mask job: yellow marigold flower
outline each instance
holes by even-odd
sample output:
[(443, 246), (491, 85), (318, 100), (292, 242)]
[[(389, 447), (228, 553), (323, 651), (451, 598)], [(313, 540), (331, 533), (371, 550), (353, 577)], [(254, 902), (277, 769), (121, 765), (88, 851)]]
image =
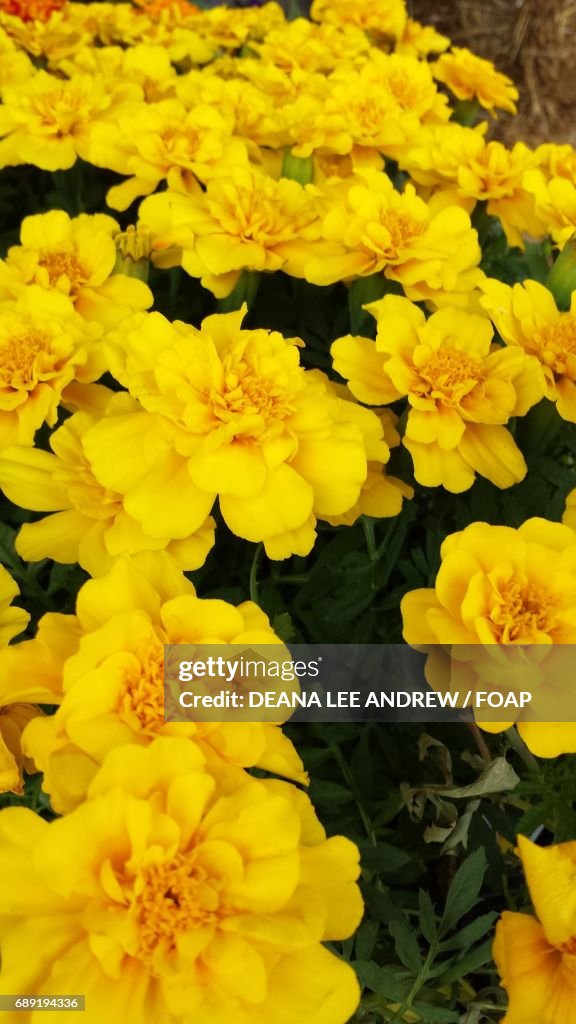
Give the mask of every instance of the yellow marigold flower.
[(447, 98), (438, 91), (429, 64), (414, 57), (396, 53), (386, 54), (376, 50), (360, 71), (364, 80), (385, 91), (399, 108), (403, 115), (411, 113), (417, 116), (423, 124), (445, 123), (449, 120), (450, 114)]
[(537, 155), (521, 142), (516, 143), (510, 151), (501, 142), (491, 141), (484, 145), (467, 161), (461, 163), (458, 169), (458, 192), (462, 197), (487, 202), (487, 213), (500, 219), (509, 245), (524, 248), (524, 235), (541, 236), (546, 230), (546, 224), (536, 215), (534, 197), (524, 186), (526, 172), (535, 165)]
[(576, 151), (573, 146), (566, 144), (545, 143), (536, 148), (535, 153), (539, 166), (543, 168), (548, 178), (559, 177), (564, 177), (576, 184)]
[(172, 94), (177, 81), (177, 73), (172, 64), (167, 50), (163, 46), (138, 43), (125, 50), (119, 46), (85, 47), (80, 48), (71, 55), (57, 62), (57, 69), (69, 77), (79, 72), (102, 76), (108, 79), (134, 82), (142, 88), (146, 102), (154, 103)]
[(398, 155), (398, 162), (401, 169), (408, 171), (413, 181), (423, 186), (439, 188), (443, 190), (452, 190), (453, 202), (460, 201), (457, 190), (460, 167), (474, 163), (482, 152), (485, 145), (483, 138), (486, 128), (486, 121), (472, 129), (454, 122), (443, 124), (431, 124), (423, 125), (418, 134), (409, 144), (401, 149)]
[(446, 302), (449, 295), (470, 291), (484, 277), (477, 268), (481, 255), (476, 234), (465, 211), (456, 207), (449, 207), (435, 214), (416, 193), (413, 186), (407, 185), (403, 193), (396, 192), (389, 178), (384, 173), (364, 172), (347, 188), (324, 189), (322, 203), (326, 211), (322, 224), (323, 245), (318, 245), (318, 254), (305, 262), (304, 275), (311, 283), (323, 285), (360, 276), (366, 276), (383, 271), (386, 277), (401, 283), (407, 296), (415, 301), (434, 299), (440, 294)]
[(576, 184), (568, 177), (561, 176), (548, 179), (541, 171), (536, 169), (528, 172), (525, 179), (525, 187), (534, 197), (536, 213), (546, 227), (541, 234), (548, 233), (560, 248), (572, 237), (576, 230)]
[[(23, 670), (48, 685), (60, 706), (55, 715), (44, 718), (26, 730), (25, 749), (45, 775), (44, 785), (58, 811), (68, 811), (83, 799), (91, 779), (109, 751), (130, 742), (147, 745), (160, 735), (182, 737), (199, 744), (214, 771), (227, 783), (234, 781), (245, 767), (257, 766), (300, 782), (308, 781), (298, 754), (279, 726), (270, 722), (168, 722), (164, 716), (164, 643), (256, 645), (281, 644), (264, 613), (251, 601), (235, 607), (221, 600), (198, 599), (193, 587), (165, 553), (156, 552), (117, 560), (109, 573), (85, 584), (78, 594), (76, 616), (46, 615), (41, 620), (36, 638), (13, 647), (5, 672)], [(3, 682), (3, 663), (0, 657), (0, 678)]]
[(576, 423), (576, 291), (572, 294), (571, 311), (559, 311), (553, 296), (547, 288), (538, 282), (530, 280), (510, 286), (493, 279), (487, 279), (482, 286), (483, 296), (481, 302), (506, 344), (513, 347), (519, 347), (539, 361), (543, 369), (546, 385), (546, 397), (555, 402), (561, 418)]
[(522, 415), (542, 397), (544, 385), (538, 361), (510, 348), (492, 347), (492, 326), (486, 318), (451, 308), (442, 309), (426, 320), (423, 311), (402, 297), (388, 296), (368, 307), (378, 319), (377, 341), (351, 337), (340, 339), (331, 346), (336, 371), (348, 378), (351, 391), (360, 401), (390, 401), (405, 395), (410, 405), (403, 443), (412, 455), (416, 480), (427, 486), (443, 486), (456, 494), (470, 488), (478, 472), (502, 489), (522, 480), (526, 472), (525, 460), (504, 425), (513, 416)]
[(113, 239), (120, 229), (116, 221), (104, 214), (82, 215), (72, 219), (64, 211), (52, 210), (47, 213), (26, 217), (22, 223), (20, 233), (21, 245), (10, 247), (6, 260), (0, 261), (0, 300), (17, 296), (24, 291), (27, 285), (34, 284), (49, 291), (55, 291), (69, 297), (78, 313), (87, 320), (95, 320), (106, 326), (111, 326), (127, 314), (148, 308), (153, 302), (153, 295), (145, 283), (123, 274), (115, 273), (116, 247)]
[(381, 37), (399, 39), (404, 32), (407, 20), (406, 3), (402, 0), (356, 0), (353, 4), (345, 0), (313, 0), (311, 8), (311, 17), (317, 21), (330, 23), (340, 27), (353, 26), (364, 29), (375, 42), (381, 41)]
[(505, 911), (497, 925), (493, 952), (502, 982), (508, 996), (508, 1008), (501, 1024), (570, 1024), (574, 1013), (574, 992), (573, 979), (576, 966), (576, 911), (574, 905), (574, 876), (576, 869), (575, 845), (571, 842), (541, 848), (523, 836), (518, 836), (518, 847), (536, 916)]
[[(159, 739), (148, 750), (130, 745), (112, 753), (91, 785), (88, 801), (69, 815), (49, 824), (27, 809), (9, 808), (0, 812), (0, 902), (3, 954), (2, 992), (27, 991), (30, 968), (39, 994), (55, 986), (68, 993), (82, 976), (88, 1024), (114, 1016), (142, 1024), (156, 1018), (176, 1023), (193, 1019), (199, 1024), (262, 1024), (281, 1019), (288, 1024), (346, 1024), (359, 1002), (359, 987), (352, 968), (322, 945), (323, 941), (346, 938), (355, 930), (362, 915), (362, 902), (356, 882), (359, 872), (357, 847), (342, 835), (327, 839), (306, 795), (286, 783), (245, 778), (231, 794), (223, 794), (207, 771), (197, 746), (174, 739)], [(50, 942), (39, 941), (49, 930)], [(30, 933), (38, 939), (31, 950)]]
[[(16, 543), (17, 551), (27, 562), (49, 558), (65, 564), (78, 562), (94, 577), (108, 572), (117, 556), (148, 550), (166, 550), (180, 567), (186, 570), (197, 569), (203, 564), (214, 542), (214, 521), (209, 517), (190, 537), (176, 541), (169, 538), (148, 537), (143, 531), (141, 524), (126, 512), (122, 495), (103, 486), (96, 477), (83, 446), (84, 435), (101, 417), (89, 412), (78, 412), (68, 419), (50, 438), (51, 453), (39, 449), (14, 447), (5, 449), (0, 455), (0, 485), (9, 500), (22, 507), (50, 513), (45, 519), (22, 525)], [(143, 410), (126, 395), (114, 396), (111, 391), (107, 414), (122, 417), (121, 424), (124, 429), (132, 417)], [(155, 445), (151, 435), (145, 443)]]
[(27, 81), (35, 74), (35, 70), (30, 59), (26, 53), (17, 48), (4, 29), (0, 28), (0, 94), (7, 87), (19, 85)]
[[(520, 686), (526, 685), (527, 673), (534, 670), (535, 682), (530, 688), (542, 701), (541, 705), (548, 714), (558, 700), (559, 668), (564, 674), (567, 668), (557, 659), (561, 652), (555, 645), (573, 645), (576, 641), (576, 534), (567, 526), (533, 517), (517, 529), (477, 522), (446, 538), (441, 549), (441, 564), (434, 587), (412, 591), (403, 598), (401, 605), (405, 641), (416, 647), (432, 645), (432, 682), (437, 674), (440, 645), (457, 645), (483, 683), (482, 689), (493, 688), (497, 669), (504, 670), (503, 690), (512, 685), (509, 667), (488, 653), (491, 645), (504, 645), (511, 649), (535, 645), (534, 665), (528, 657), (520, 665)], [(564, 752), (576, 752), (576, 731), (573, 722), (533, 721), (519, 719), (516, 724), (518, 732), (534, 753), (543, 757), (554, 757)], [(438, 689), (444, 689), (459, 663), (458, 657), (440, 678)], [(498, 732), (513, 725), (512, 721), (504, 723), (479, 723), (489, 731)], [(509, 662), (513, 670), (519, 667), (517, 662)]]
[[(241, 330), (243, 311), (206, 318), (200, 330), (181, 323), (171, 324), (158, 314), (140, 314), (126, 320), (107, 343), (113, 374), (148, 411), (149, 417), (133, 416), (124, 430), (114, 417), (103, 419), (85, 434), (84, 445), (97, 477), (107, 487), (125, 494), (125, 508), (152, 537), (186, 538), (203, 524), (218, 495), (222, 516), (233, 532), (251, 541), (263, 541), (270, 558), (309, 553), (314, 543), (316, 517), (325, 518), (348, 512), (358, 500), (367, 475), (367, 459), (385, 464), (389, 456), (381, 425), (372, 413), (369, 439), (354, 404), (342, 401), (323, 374), (300, 367), (297, 339), (285, 339), (276, 332)], [(142, 438), (155, 432), (155, 443), (149, 447)], [(142, 461), (135, 463), (134, 450), (142, 450)]]
[(279, 3), (269, 2), (259, 6), (231, 9), (223, 4), (203, 11), (195, 23), (195, 27), (200, 34), (223, 49), (238, 50), (246, 43), (263, 39), (271, 31), (282, 26), (285, 22), (285, 14)]
[(141, 90), (137, 85), (112, 83), (96, 76), (78, 75), (67, 81), (40, 70), (28, 83), (4, 89), (2, 106), (0, 110), (0, 166), (32, 164), (44, 170), (55, 171), (72, 167), (78, 158), (89, 159), (89, 144), (91, 131), (97, 122), (112, 120), (122, 103), (141, 99)]
[(491, 61), (478, 57), (466, 48), (452, 47), (451, 51), (442, 55), (433, 66), (433, 72), (436, 78), (450, 89), (459, 100), (469, 100), (476, 99), (480, 105), (491, 112), (496, 108), (516, 114), (516, 104), (519, 94), (512, 81), (505, 75), (497, 71)]
[[(200, 104), (217, 110), (222, 117), (234, 119), (230, 133), (248, 145), (251, 160), (258, 165), (261, 159), (260, 147), (282, 147), (290, 141), (285, 124), (284, 105), (288, 99), (293, 100), (297, 94), (288, 76), (274, 69), (280, 77), (280, 87), (273, 90), (272, 85), (278, 86), (278, 82), (270, 83), (270, 74), (260, 67), (261, 61), (247, 60), (242, 63), (243, 72), (247, 65), (255, 65), (264, 82), (252, 82), (258, 75), (254, 72), (247, 81), (243, 74), (230, 78), (223, 78), (214, 73), (193, 71), (180, 78), (176, 87), (177, 96), (190, 111)], [(236, 66), (239, 72), (240, 61)]]
[[(0, 793), (10, 792), (23, 793), (23, 769), (33, 770), (33, 764), (24, 757), (21, 746), (21, 735), (24, 728), (32, 718), (40, 714), (39, 709), (32, 704), (21, 702), (27, 695), (22, 692), (30, 681), (21, 679), (8, 680), (7, 685), (0, 687)], [(30, 617), (22, 608), (12, 605), (12, 601), (19, 593), (18, 587), (7, 571), (0, 565), (0, 659), (2, 655), (2, 649), (16, 636), (26, 628)]]
[(250, 48), (256, 52), (264, 62), (273, 64), (287, 72), (299, 69), (311, 72), (328, 72), (336, 68), (344, 62), (354, 61), (361, 55), (367, 54), (370, 44), (364, 32), (353, 26), (339, 28), (329, 23), (317, 25), (304, 18), (298, 18), (267, 34), (262, 42), (251, 43)]
[(47, 292), (35, 285), (25, 290), (18, 300), (0, 302), (0, 449), (13, 444), (32, 445), (35, 432), (45, 422), (53, 426), (57, 419), (58, 406), (68, 385), (75, 381), (82, 383), (96, 380), (105, 370), (102, 352), (95, 343), (101, 334), (97, 324), (88, 324), (77, 314), (68, 298), (56, 292)]
[(112, 209), (126, 210), (136, 198), (152, 194), (163, 179), (178, 189), (192, 188), (197, 180), (204, 182), (216, 175), (226, 176), (231, 166), (249, 164), (245, 145), (238, 139), (229, 139), (233, 129), (233, 120), (209, 106), (197, 105), (189, 113), (178, 99), (167, 99), (154, 104), (143, 104), (118, 116), (116, 124), (97, 125), (92, 133), (89, 156), (90, 162), (129, 176), (128, 180), (112, 187), (107, 194), (107, 203)]
[[(301, 276), (306, 243), (318, 238), (320, 227), (316, 202), (312, 194), (297, 182), (286, 179), (275, 181), (247, 168), (230, 168), (230, 176), (211, 180), (203, 193), (175, 199), (180, 217), (185, 211), (187, 224), (193, 236), (192, 247), (182, 253), (182, 267), (192, 276), (200, 278), (203, 285), (220, 298), (231, 293), (242, 270), (269, 271), (282, 270), (295, 276)], [(171, 216), (173, 200), (170, 192), (146, 199), (140, 210), (141, 222), (153, 231), (152, 217)]]
[(397, 40), (395, 51), (402, 55), (420, 57), (426, 57), (432, 53), (444, 52), (451, 44), (450, 39), (437, 31), (433, 26), (423, 25), (418, 21), (408, 18), (402, 36)]

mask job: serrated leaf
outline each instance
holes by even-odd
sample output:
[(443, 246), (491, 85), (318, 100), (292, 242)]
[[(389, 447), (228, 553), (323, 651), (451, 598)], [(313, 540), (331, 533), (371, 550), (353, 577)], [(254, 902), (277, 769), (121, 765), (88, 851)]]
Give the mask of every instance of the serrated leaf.
[(486, 856), (483, 849), (478, 849), (471, 854), (460, 866), (454, 877), (447, 895), (444, 911), (439, 931), (443, 934), (453, 928), (468, 911), (476, 904), (487, 866)]

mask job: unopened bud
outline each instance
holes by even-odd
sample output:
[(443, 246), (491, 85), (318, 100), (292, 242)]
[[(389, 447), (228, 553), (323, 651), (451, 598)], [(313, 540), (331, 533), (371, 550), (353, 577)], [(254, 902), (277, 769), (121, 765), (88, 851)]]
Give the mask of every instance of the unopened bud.
[(147, 283), (149, 275), (150, 256), (152, 248), (151, 235), (148, 229), (142, 226), (129, 225), (126, 231), (116, 234), (115, 239), (117, 254), (114, 270), (114, 274), (124, 274)]

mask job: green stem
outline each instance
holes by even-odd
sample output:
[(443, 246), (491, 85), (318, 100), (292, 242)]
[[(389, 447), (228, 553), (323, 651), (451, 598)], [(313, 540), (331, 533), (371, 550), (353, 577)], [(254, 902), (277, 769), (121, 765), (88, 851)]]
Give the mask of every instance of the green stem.
[(532, 772), (540, 773), (540, 766), (537, 760), (532, 754), (521, 738), (514, 725), (505, 732), (511, 746), (521, 759), (527, 768)]
[(234, 288), (230, 294), (224, 298), (218, 300), (217, 305), (217, 309), (219, 313), (227, 313), (239, 310), (245, 302), (250, 310), (259, 288), (261, 273), (257, 271), (243, 270)]
[(438, 940), (434, 940), (431, 944), (425, 960), (408, 994), (390, 1021), (390, 1024), (394, 1024), (402, 1019), (403, 1015), (410, 1009), (416, 996), (427, 980), (430, 970), (438, 952)]
[(264, 551), (263, 543), (261, 541), (256, 548), (252, 562), (249, 580), (249, 590), (250, 598), (254, 603), (259, 604), (258, 570)]
[(553, 295), (560, 310), (570, 310), (572, 293), (576, 290), (576, 233), (565, 244), (552, 267), (547, 278), (546, 285)]
[(363, 803), (352, 774), (339, 746), (336, 744), (331, 744), (329, 748), (340, 769), (343, 777), (353, 795), (364, 827), (368, 838), (373, 846), (377, 847), (377, 839), (371, 819), (364, 808)]

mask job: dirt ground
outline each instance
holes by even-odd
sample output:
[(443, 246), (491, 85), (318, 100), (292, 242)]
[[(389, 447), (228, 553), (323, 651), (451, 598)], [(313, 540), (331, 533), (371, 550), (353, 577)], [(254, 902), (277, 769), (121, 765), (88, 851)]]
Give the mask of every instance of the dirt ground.
[(533, 144), (548, 141), (576, 143), (576, 2), (572, 0), (408, 0), (412, 16), (425, 23), (434, 25), (459, 45), (467, 46), (479, 55), (490, 58), (499, 69), (510, 75), (520, 90), (521, 99), (517, 118), (500, 117), (495, 134), (509, 142), (522, 139)]

